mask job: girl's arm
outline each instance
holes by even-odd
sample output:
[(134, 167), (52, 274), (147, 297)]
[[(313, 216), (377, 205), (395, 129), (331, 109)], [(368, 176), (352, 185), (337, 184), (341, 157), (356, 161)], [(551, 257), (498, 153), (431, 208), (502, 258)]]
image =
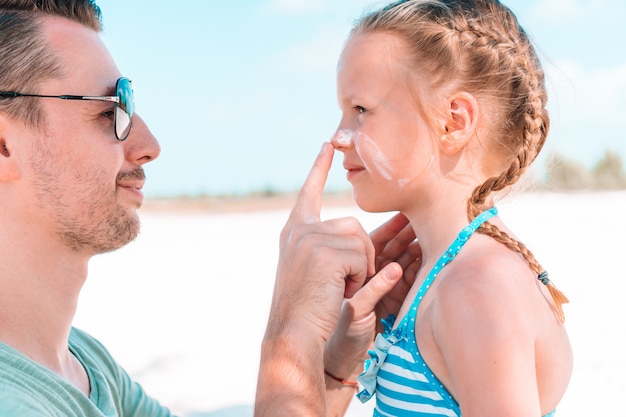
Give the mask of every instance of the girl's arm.
[(444, 382), (459, 403), (464, 417), (491, 416), (508, 417), (541, 416), (536, 372), (535, 349), (537, 323), (532, 322), (538, 317), (532, 310), (533, 291), (538, 291), (527, 266), (521, 262), (507, 262), (495, 256), (486, 263), (484, 257), (467, 261), (448, 272), (447, 280), (441, 280), (433, 310), (433, 334), (435, 342), (442, 355), (447, 375), (443, 375)]

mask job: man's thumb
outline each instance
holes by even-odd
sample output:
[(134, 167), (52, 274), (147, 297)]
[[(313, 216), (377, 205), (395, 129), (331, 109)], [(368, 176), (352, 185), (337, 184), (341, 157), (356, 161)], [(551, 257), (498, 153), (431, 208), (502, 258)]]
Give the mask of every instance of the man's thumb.
[(360, 299), (358, 304), (362, 304), (372, 310), (376, 305), (388, 292), (392, 290), (401, 278), (403, 273), (401, 266), (397, 263), (391, 262), (381, 270), (373, 277), (369, 281), (357, 295)]

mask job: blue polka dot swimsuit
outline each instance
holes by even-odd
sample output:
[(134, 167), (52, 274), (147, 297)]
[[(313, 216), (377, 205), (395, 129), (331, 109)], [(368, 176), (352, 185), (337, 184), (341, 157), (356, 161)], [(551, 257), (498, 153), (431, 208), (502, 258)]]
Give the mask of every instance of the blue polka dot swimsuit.
[[(482, 224), (497, 214), (497, 208), (491, 208), (481, 214), (460, 232), (455, 240), (437, 262), (421, 285), (409, 310), (396, 328), (392, 330), (395, 319), (393, 315), (383, 321), (384, 333), (377, 335), (373, 350), (369, 351), (370, 357), (365, 363), (365, 372), (359, 377), (359, 381), (364, 388), (357, 396), (363, 403), (376, 394), (376, 406), (373, 417), (426, 417), (442, 416), (457, 417), (462, 416), (459, 405), (427, 365), (421, 356), (415, 337), (415, 321), (419, 305), (425, 294), (443, 268), (454, 259), (468, 240)], [(551, 417), (555, 413), (550, 413), (547, 417)]]

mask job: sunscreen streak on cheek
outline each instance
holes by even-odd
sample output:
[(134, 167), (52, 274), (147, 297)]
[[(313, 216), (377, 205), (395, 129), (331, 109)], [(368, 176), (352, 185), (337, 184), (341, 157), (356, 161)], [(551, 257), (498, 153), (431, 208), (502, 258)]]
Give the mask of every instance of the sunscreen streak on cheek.
[(392, 165), (373, 140), (367, 135), (359, 131), (355, 136), (353, 133), (354, 140), (353, 140), (355, 149), (366, 169), (371, 172), (378, 172), (385, 180), (391, 180), (394, 172)]

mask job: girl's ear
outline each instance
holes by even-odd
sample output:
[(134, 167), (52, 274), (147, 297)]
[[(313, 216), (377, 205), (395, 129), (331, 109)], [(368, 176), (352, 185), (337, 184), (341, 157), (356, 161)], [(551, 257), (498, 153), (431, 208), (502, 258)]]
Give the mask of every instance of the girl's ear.
[(13, 149), (12, 144), (13, 139), (12, 128), (15, 122), (4, 115), (5, 114), (0, 113), (0, 182), (4, 182), (13, 180), (19, 177), (20, 172), (18, 160)]
[(450, 97), (447, 102), (446, 117), (444, 131), (440, 140), (440, 144), (442, 152), (447, 155), (453, 155), (465, 147), (475, 133), (479, 112), (478, 103), (474, 96), (465, 92), (461, 92)]

